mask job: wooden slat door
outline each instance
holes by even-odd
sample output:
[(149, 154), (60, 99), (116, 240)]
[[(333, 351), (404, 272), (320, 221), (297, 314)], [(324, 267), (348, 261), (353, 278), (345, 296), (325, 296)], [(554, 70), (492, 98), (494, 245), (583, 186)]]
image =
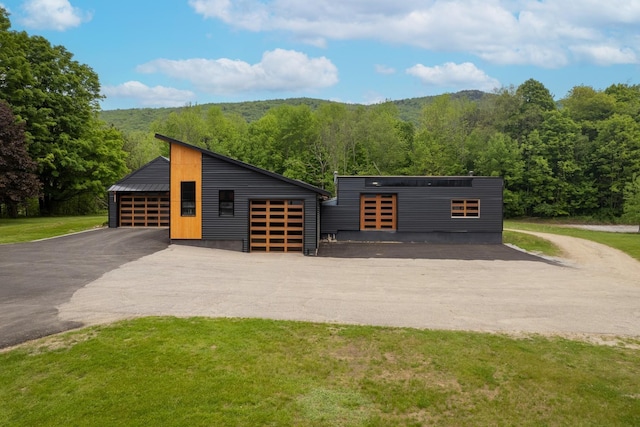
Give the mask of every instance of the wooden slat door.
[(302, 252), (304, 240), (304, 202), (299, 200), (252, 200), (250, 204), (250, 252)]
[(169, 211), (170, 205), (168, 193), (154, 195), (136, 194), (124, 194), (119, 196), (119, 226), (136, 227), (162, 227), (169, 226)]
[(396, 212), (397, 208), (397, 194), (362, 194), (360, 198), (360, 229), (364, 231), (369, 230), (396, 230), (397, 216)]

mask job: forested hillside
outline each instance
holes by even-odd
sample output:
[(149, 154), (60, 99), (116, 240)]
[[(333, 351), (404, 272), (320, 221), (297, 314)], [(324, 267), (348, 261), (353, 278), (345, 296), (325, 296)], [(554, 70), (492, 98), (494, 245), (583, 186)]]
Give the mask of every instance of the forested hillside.
[[(505, 212), (507, 216), (529, 216), (550, 217), (582, 215), (605, 219), (618, 217), (639, 197), (640, 155), (640, 86), (615, 84), (603, 91), (576, 85), (565, 99), (556, 101), (541, 82), (531, 79), (518, 87), (504, 88), (490, 95), (473, 92), (363, 106), (311, 100), (274, 101), (273, 106), (266, 103), (246, 103), (234, 105), (191, 106), (172, 111), (151, 123), (148, 131), (127, 132), (125, 150), (129, 152), (129, 168), (136, 168), (167, 149), (152, 137), (156, 132), (230, 156), (289, 177), (299, 179), (333, 191), (333, 172), (349, 175), (366, 174), (399, 175), (484, 175), (505, 177)], [(247, 120), (248, 111), (255, 111), (255, 118)], [(629, 207), (626, 214), (631, 218), (635, 214)], [(259, 118), (260, 108), (267, 108)]]
[[(305, 105), (315, 112), (321, 105), (331, 103), (342, 104), (338, 102), (309, 98), (292, 98), (288, 99), (281, 99), (232, 103), (212, 103), (200, 105), (202, 111), (206, 111), (211, 107), (219, 108), (224, 114), (237, 114), (249, 123), (256, 121), (266, 114), (272, 108), (284, 105), (295, 106)], [(147, 131), (152, 122), (166, 120), (171, 113), (178, 112), (187, 106), (172, 108), (152, 108), (109, 110), (101, 112), (100, 117), (107, 123), (125, 132), (140, 131)], [(434, 100), (435, 96), (389, 101), (397, 106), (399, 117), (403, 120), (418, 124), (420, 117), (420, 113), (423, 107)], [(478, 101), (485, 97), (492, 95), (479, 91), (461, 91), (450, 95), (453, 99), (464, 98), (474, 101)], [(358, 104), (343, 104), (351, 108), (358, 108)]]

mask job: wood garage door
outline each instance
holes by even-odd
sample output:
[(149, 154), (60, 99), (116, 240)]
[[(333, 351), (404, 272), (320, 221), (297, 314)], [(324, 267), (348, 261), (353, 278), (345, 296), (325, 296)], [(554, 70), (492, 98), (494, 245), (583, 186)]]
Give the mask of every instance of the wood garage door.
[(169, 226), (169, 214), (170, 210), (169, 193), (161, 193), (157, 194), (123, 194), (119, 196), (119, 226), (140, 227), (162, 227)]
[(397, 194), (362, 194), (360, 200), (360, 230), (396, 230), (396, 224)]
[(303, 248), (304, 222), (304, 202), (300, 200), (252, 200), (250, 204), (250, 252), (302, 252)]

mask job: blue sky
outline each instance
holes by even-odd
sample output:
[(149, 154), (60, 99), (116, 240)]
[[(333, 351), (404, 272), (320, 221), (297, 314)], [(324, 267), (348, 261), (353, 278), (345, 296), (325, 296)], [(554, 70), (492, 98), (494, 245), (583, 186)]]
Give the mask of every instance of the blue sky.
[(370, 103), (439, 94), (468, 89), (489, 91), (533, 78), (543, 83), (557, 99), (564, 97), (573, 86), (585, 85), (601, 90), (615, 83), (640, 84), (640, 0), (214, 0), (0, 0), (0, 5), (9, 11), (12, 29), (46, 37), (52, 44), (65, 46), (78, 61), (91, 67), (99, 76), (104, 96), (103, 109), (182, 106), (190, 104), (309, 97), (353, 103)]

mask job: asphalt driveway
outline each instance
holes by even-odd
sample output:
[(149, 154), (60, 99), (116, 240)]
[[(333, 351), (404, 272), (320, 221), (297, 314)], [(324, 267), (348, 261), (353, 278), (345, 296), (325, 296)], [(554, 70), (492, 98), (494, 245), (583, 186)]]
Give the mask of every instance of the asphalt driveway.
[(102, 229), (35, 242), (0, 245), (0, 348), (81, 326), (81, 323), (59, 320), (57, 306), (69, 300), (78, 289), (99, 278), (105, 273), (133, 260), (167, 248), (169, 241), (168, 229), (144, 229), (121, 228), (117, 229)]

